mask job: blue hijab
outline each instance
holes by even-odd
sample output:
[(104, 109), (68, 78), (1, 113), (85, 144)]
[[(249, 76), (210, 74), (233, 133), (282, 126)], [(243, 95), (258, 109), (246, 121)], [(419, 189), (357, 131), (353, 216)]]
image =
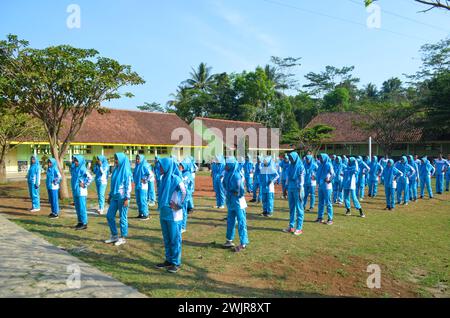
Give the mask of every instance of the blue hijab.
[[(28, 174), (28, 181), (32, 181), (31, 177), (34, 175), (38, 175), (41, 168), (39, 161), (39, 160), (38, 156), (34, 155), (33, 154), (30, 158), (30, 168)], [(33, 164), (31, 160), (32, 160), (33, 157), (35, 159), (35, 163)]]
[(130, 160), (129, 162), (128, 156), (123, 153), (116, 153), (114, 158), (118, 160), (118, 165), (114, 168), (111, 180), (111, 191), (110, 191), (112, 196), (116, 196), (119, 192), (119, 187), (123, 184), (125, 185), (128, 181), (132, 174), (131, 171)]
[(300, 176), (302, 169), (303, 164), (297, 152), (292, 152), (288, 155), (291, 163), (289, 166), (288, 175), (289, 180), (297, 180)]
[(319, 166), (317, 173), (317, 179), (322, 181), (323, 180), (324, 180), (326, 176), (329, 172), (331, 164), (330, 162), (330, 158), (327, 154), (323, 153), (321, 155), (320, 153), (321, 163)]
[(59, 171), (57, 165), (56, 159), (52, 158), (51, 158), (47, 161), (52, 163), (52, 164), (51, 168), (50, 165), (47, 170), (47, 175), (46, 182), (47, 188), (51, 189), (53, 181), (58, 178), (58, 173)]
[(237, 187), (236, 187), (239, 181), (243, 179), (239, 171), (239, 165), (235, 157), (228, 157), (226, 161), (226, 167), (229, 169), (225, 169), (225, 173), (223, 181), (223, 185), (226, 191), (229, 192), (235, 192)]
[(138, 156), (140, 162), (139, 163), (135, 168), (133, 174), (133, 178), (135, 183), (140, 183), (140, 180), (144, 178), (145, 174), (148, 170), (148, 166), (149, 166), (146, 160), (144, 155), (140, 154)]
[(176, 173), (177, 170), (180, 175), (181, 174), (174, 159), (172, 158), (164, 158), (159, 161), (164, 172), (163, 176), (160, 183), (160, 187), (158, 189), (159, 208), (171, 206), (170, 205), (171, 196), (178, 186), (182, 181), (181, 177)]
[(77, 168), (77, 166), (73, 163), (71, 171), (71, 175), (72, 181), (71, 179), (72, 187), (76, 181), (76, 184), (80, 183), (79, 182), (79, 178), (83, 177), (86, 173), (86, 171), (87, 171), (85, 158), (81, 155), (74, 155), (73, 158), (79, 163)]

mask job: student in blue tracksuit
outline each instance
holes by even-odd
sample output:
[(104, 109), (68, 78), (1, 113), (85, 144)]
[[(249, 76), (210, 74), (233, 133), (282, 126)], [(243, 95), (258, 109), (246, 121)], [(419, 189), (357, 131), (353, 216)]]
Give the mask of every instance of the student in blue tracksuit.
[(450, 154), (448, 157), (445, 173), (446, 189), (445, 191), (449, 192), (450, 188)]
[(369, 190), (368, 196), (371, 197), (376, 197), (378, 192), (378, 187), (379, 179), (382, 175), (383, 169), (382, 165), (379, 163), (378, 158), (377, 156), (372, 156), (372, 159), (369, 166), (370, 170), (368, 178)]
[(190, 214), (194, 212), (195, 204), (194, 206), (193, 194), (195, 191), (195, 186), (196, 174), (199, 168), (198, 167), (195, 161), (194, 157), (190, 156), (187, 159), (190, 164), (189, 170), (190, 170), (192, 178), (193, 183), (192, 186), (192, 199), (188, 201), (187, 206), (187, 213)]
[(235, 228), (237, 223), (240, 243), (234, 250), (236, 252), (240, 252), (248, 247), (249, 241), (247, 230), (246, 215), (246, 207), (244, 181), (242, 175), (239, 171), (238, 163), (234, 157), (228, 157), (226, 161), (226, 169), (223, 180), (223, 185), (226, 195), (226, 202), (228, 210), (227, 221), (226, 242), (223, 246), (226, 248), (231, 248), (235, 246), (233, 242), (235, 235)]
[(93, 169), (93, 173), (95, 174), (95, 182), (97, 191), (98, 201), (98, 208), (97, 212), (101, 215), (104, 213), (105, 195), (110, 167), (107, 158), (104, 156), (96, 156), (96, 162)]
[(224, 176), (225, 170), (225, 160), (222, 155), (217, 155), (214, 160), (212, 164), (212, 170), (213, 188), (215, 192), (216, 196), (216, 204), (215, 208), (224, 209), (225, 207), (225, 194), (222, 181)]
[(40, 211), (40, 188), (41, 168), (38, 157), (33, 155), (30, 159), (30, 167), (26, 176), (28, 187), (30, 199), (31, 199), (32, 207), (30, 210), (32, 213)]
[(442, 152), (438, 158), (434, 159), (435, 173), (436, 183), (435, 185), (437, 194), (442, 194), (444, 190), (444, 186), (445, 170), (447, 165), (447, 161), (443, 158)]
[(245, 158), (245, 162), (243, 166), (245, 179), (245, 184), (247, 193), (252, 193), (253, 191), (253, 183), (254, 169), (254, 165), (251, 159), (251, 156), (249, 155), (248, 154)]
[(335, 174), (335, 178), (333, 180), (333, 203), (342, 204), (343, 202), (343, 173), (344, 165), (340, 156), (335, 156), (335, 157), (332, 163)]
[(150, 171), (149, 166), (146, 160), (144, 155), (140, 154), (136, 156), (136, 164), (135, 168), (133, 172), (133, 181), (135, 185), (135, 190), (136, 202), (138, 209), (138, 214), (137, 219), (142, 220), (149, 220), (148, 197), (148, 190), (150, 175)]
[(357, 176), (359, 168), (355, 158), (350, 156), (349, 160), (348, 165), (345, 166), (343, 170), (343, 182), (344, 196), (344, 200), (346, 211), (346, 216), (351, 215), (351, 211), (350, 198), (353, 202), (354, 207), (360, 212), (360, 217), (365, 218), (365, 214), (364, 214), (360, 203), (357, 198), (356, 193), (356, 184)]
[(410, 175), (409, 178), (409, 196), (412, 201), (417, 201), (418, 197), (418, 193), (419, 167), (417, 163), (415, 161), (412, 155), (408, 155), (408, 164), (413, 167), (414, 171), (415, 171), (414, 174)]
[(181, 174), (173, 158), (164, 158), (160, 160), (160, 170), (162, 177), (158, 190), (160, 217), (161, 228), (164, 242), (165, 252), (165, 262), (155, 266), (159, 269), (165, 269), (170, 273), (177, 273), (180, 269), (181, 265), (182, 247), (182, 234), (183, 210), (182, 208), (187, 194), (185, 186), (182, 179)]
[(71, 176), (71, 184), (73, 197), (75, 205), (75, 209), (77, 214), (78, 223), (75, 227), (76, 230), (83, 230), (87, 229), (88, 220), (87, 209), (87, 204), (88, 188), (93, 179), (91, 175), (88, 171), (86, 167), (86, 163), (84, 157), (80, 155), (76, 155), (72, 157)]
[(370, 168), (360, 155), (357, 158), (358, 168), (359, 166), (359, 171), (357, 183), (357, 196), (360, 201), (364, 200), (365, 187), (367, 179), (367, 176), (370, 171)]
[(148, 203), (149, 207), (151, 207), (155, 206), (156, 202), (156, 198), (155, 185), (156, 179), (155, 174), (153, 170), (153, 168), (149, 163), (148, 167), (149, 171), (148, 188)]
[(401, 160), (395, 164), (395, 167), (402, 172), (403, 176), (402, 176), (398, 179), (397, 188), (397, 204), (401, 204), (402, 198), (402, 193), (403, 195), (403, 203), (404, 205), (408, 205), (409, 199), (409, 179), (415, 172), (414, 168), (408, 164), (407, 158), (406, 156), (402, 156)]
[[(317, 184), (316, 175), (318, 167), (312, 155), (306, 155), (304, 162), (305, 173), (304, 184), (304, 193), (305, 193), (303, 205), (304, 209), (309, 212), (313, 210), (314, 208), (316, 196), (316, 190)], [(306, 209), (307, 202), (309, 196), (310, 202), (309, 209)]]
[(288, 198), (290, 215), (288, 228), (282, 230), (283, 232), (292, 233), (297, 236), (302, 235), (303, 233), (304, 210), (304, 206), (303, 202), (304, 198), (304, 185), (305, 169), (302, 161), (297, 152), (291, 152), (289, 155), (290, 164), (288, 170), (286, 184), (288, 191)]
[(327, 209), (328, 219), (326, 224), (331, 225), (333, 224), (333, 217), (332, 192), (332, 182), (335, 175), (331, 161), (327, 154), (324, 153), (319, 155), (318, 160), (319, 160), (319, 164), (316, 176), (317, 176), (317, 180), (319, 189), (318, 204), (318, 217), (315, 223), (322, 223), (324, 214), (325, 206)]
[(435, 169), (431, 164), (427, 158), (426, 156), (422, 158), (421, 157), (421, 162), (419, 167), (420, 189), (420, 199), (424, 199), (425, 188), (427, 189), (428, 193), (430, 199), (433, 198), (433, 194), (431, 184), (431, 178), (434, 174), (435, 173)]
[(50, 158), (47, 163), (48, 164), (46, 180), (46, 184), (50, 206), (51, 208), (51, 212), (48, 217), (54, 219), (58, 218), (60, 210), (59, 209), (59, 185), (61, 181), (62, 177), (60, 172), (58, 168), (56, 160), (54, 158)]
[(397, 169), (394, 165), (394, 161), (390, 158), (387, 163), (386, 167), (383, 171), (383, 175), (385, 184), (386, 208), (388, 210), (393, 210), (395, 207), (395, 194), (397, 186), (397, 182), (398, 178), (402, 177), (403, 173)]
[(179, 168), (182, 173), (182, 179), (186, 189), (186, 197), (184, 201), (183, 207), (183, 215), (182, 228), (181, 232), (184, 233), (187, 229), (188, 207), (189, 205), (193, 206), (193, 204), (188, 203), (193, 200), (193, 195), (194, 181), (193, 179), (190, 160), (187, 158), (180, 163)]
[(282, 198), (285, 199), (287, 198), (287, 189), (286, 184), (287, 176), (287, 172), (289, 168), (289, 158), (287, 154), (285, 154), (282, 159), (280, 163), (281, 173), (281, 181), (280, 181), (282, 188)]
[(257, 161), (255, 165), (253, 180), (253, 196), (252, 200), (249, 201), (258, 203), (261, 202), (261, 190), (259, 181), (259, 177), (262, 163), (262, 158), (261, 156), (257, 156)]
[[(387, 155), (384, 156), (384, 157), (380, 159), (379, 163), (383, 169), (384, 171), (385, 167), (386, 169), (387, 163), (389, 159)], [(384, 185), (384, 177), (382, 172), (381, 174), (380, 183)]]
[(273, 215), (274, 204), (274, 200), (275, 184), (279, 178), (279, 174), (271, 157), (269, 156), (264, 159), (261, 169), (261, 172), (259, 176), (259, 183), (261, 188), (262, 196), (262, 203), (263, 211), (262, 216), (269, 217)]
[[(126, 239), (128, 236), (128, 209), (130, 204), (132, 185), (132, 173), (129, 158), (123, 153), (116, 153), (114, 157), (115, 166), (111, 178), (111, 186), (108, 198), (109, 207), (106, 215), (111, 234), (111, 238), (104, 243), (117, 245), (118, 246), (126, 243)], [(118, 235), (116, 220), (116, 215), (119, 211), (120, 225), (120, 238)]]

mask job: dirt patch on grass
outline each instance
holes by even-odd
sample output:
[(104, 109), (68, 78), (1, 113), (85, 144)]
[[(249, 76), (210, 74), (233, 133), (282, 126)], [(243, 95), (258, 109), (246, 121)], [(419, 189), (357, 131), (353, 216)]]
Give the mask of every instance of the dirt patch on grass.
[[(396, 280), (388, 274), (386, 269), (382, 267), (381, 284), (381, 289), (369, 289), (365, 283), (370, 273), (366, 273), (367, 267), (370, 263), (361, 258), (351, 257), (345, 264), (335, 257), (326, 255), (315, 255), (304, 260), (300, 260), (287, 256), (279, 261), (274, 262), (253, 264), (250, 269), (243, 269), (227, 268), (224, 273), (209, 275), (215, 280), (225, 283), (231, 283), (246, 286), (250, 286), (257, 291), (271, 291), (271, 297), (297, 296), (302, 297), (314, 296), (359, 297), (418, 297), (417, 285)], [(308, 290), (307, 294), (302, 294), (302, 290)]]

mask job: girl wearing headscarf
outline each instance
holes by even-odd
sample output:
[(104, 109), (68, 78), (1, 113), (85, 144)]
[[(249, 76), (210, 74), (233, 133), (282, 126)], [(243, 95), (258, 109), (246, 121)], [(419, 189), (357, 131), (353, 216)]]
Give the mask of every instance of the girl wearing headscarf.
[(88, 188), (92, 180), (92, 176), (88, 171), (86, 167), (86, 163), (84, 157), (81, 155), (74, 155), (72, 161), (73, 163), (71, 167), (71, 184), (73, 197), (78, 220), (78, 223), (75, 228), (77, 230), (83, 230), (87, 229), (88, 220), (86, 202), (87, 202)]
[(421, 163), (419, 168), (420, 186), (420, 199), (424, 199), (425, 188), (427, 188), (428, 194), (430, 199), (433, 198), (433, 194), (431, 184), (431, 178), (434, 174), (435, 173), (435, 169), (431, 164), (427, 158), (426, 156), (422, 158), (421, 159)]
[(253, 189), (253, 179), (254, 169), (254, 165), (251, 159), (251, 157), (250, 155), (246, 155), (245, 160), (243, 167), (245, 179), (245, 184), (247, 193), (252, 193)]
[(318, 217), (316, 221), (318, 223), (322, 223), (323, 220), (325, 205), (327, 209), (328, 219), (326, 224), (331, 225), (333, 224), (333, 208), (331, 196), (332, 196), (332, 181), (335, 176), (334, 170), (328, 155), (323, 153), (318, 156), (319, 164), (317, 174), (317, 179), (319, 190), (318, 201)]
[(155, 266), (159, 269), (165, 269), (171, 273), (176, 273), (180, 270), (181, 262), (182, 236), (183, 206), (187, 194), (185, 186), (183, 182), (176, 164), (173, 158), (164, 158), (160, 160), (160, 171), (162, 178), (158, 189), (160, 220), (165, 249), (165, 262)]
[(32, 207), (30, 210), (32, 213), (40, 211), (40, 181), (41, 167), (37, 156), (33, 155), (30, 159), (30, 167), (26, 176), (30, 198), (32, 203)]
[(47, 170), (46, 185), (48, 193), (48, 197), (51, 208), (51, 212), (49, 217), (54, 219), (59, 217), (59, 185), (61, 181), (61, 174), (57, 166), (57, 161), (53, 158), (49, 158), (47, 164), (48, 165)]
[(446, 180), (445, 187), (445, 191), (448, 192), (450, 191), (450, 155), (448, 155), (447, 160), (447, 164), (445, 170), (445, 182)]
[(149, 166), (146, 160), (144, 155), (138, 154), (136, 157), (136, 165), (133, 174), (133, 181), (135, 185), (135, 191), (136, 201), (138, 209), (138, 214), (137, 219), (142, 220), (149, 220), (148, 199), (148, 190), (150, 175), (150, 171)]
[(292, 152), (288, 155), (290, 162), (287, 174), (286, 184), (288, 191), (288, 197), (290, 216), (289, 224), (288, 228), (282, 230), (287, 233), (292, 233), (297, 236), (303, 234), (304, 206), (303, 208), (304, 188), (303, 190), (304, 183), (305, 169), (301, 159), (297, 152)]
[(305, 176), (304, 186), (304, 190), (305, 194), (303, 202), (303, 208), (306, 209), (307, 202), (309, 196), (310, 200), (310, 207), (305, 211), (312, 211), (314, 208), (316, 196), (316, 188), (317, 186), (316, 175), (318, 167), (312, 155), (307, 155), (304, 160)]
[(413, 167), (414, 171), (415, 171), (414, 174), (410, 175), (409, 178), (409, 197), (413, 202), (417, 201), (418, 197), (418, 183), (419, 177), (418, 179), (419, 172), (419, 168), (412, 155), (408, 155), (408, 164)]
[(344, 165), (342, 162), (342, 158), (339, 156), (335, 156), (335, 157), (333, 161), (333, 168), (336, 175), (334, 179), (333, 180), (333, 203), (335, 203), (342, 204), (343, 202), (343, 186), (342, 188), (343, 180), (343, 173)]
[(153, 170), (153, 168), (149, 163), (148, 167), (149, 171), (148, 188), (148, 206), (152, 207), (155, 206), (156, 199), (155, 184), (156, 179), (155, 174)]
[(367, 180), (367, 176), (370, 171), (370, 167), (368, 165), (363, 159), (360, 155), (357, 158), (357, 162), (359, 167), (359, 171), (357, 183), (357, 197), (361, 202), (364, 198), (365, 188)]
[(386, 207), (387, 210), (393, 210), (395, 207), (395, 193), (397, 186), (397, 180), (404, 174), (394, 166), (394, 161), (390, 158), (387, 162), (386, 168), (384, 169), (383, 174), (385, 185)]
[(344, 196), (344, 200), (346, 211), (346, 215), (349, 216), (351, 215), (350, 207), (351, 208), (350, 202), (350, 198), (352, 199), (354, 207), (360, 212), (360, 217), (364, 218), (365, 215), (359, 202), (356, 195), (356, 184), (357, 176), (359, 168), (355, 158), (350, 156), (349, 163), (343, 169), (343, 182)]
[(371, 197), (376, 197), (378, 189), (378, 184), (380, 176), (382, 175), (383, 169), (382, 165), (378, 162), (378, 157), (376, 156), (372, 156), (372, 159), (369, 166), (370, 170), (368, 178), (369, 190), (368, 196)]
[(253, 186), (253, 196), (252, 200), (249, 201), (259, 203), (261, 200), (261, 190), (259, 181), (259, 177), (261, 169), (262, 161), (262, 156), (257, 156), (257, 161), (255, 165), (253, 180), (254, 181)]
[(107, 158), (101, 155), (96, 157), (96, 162), (94, 166), (93, 172), (95, 175), (95, 180), (98, 198), (98, 209), (97, 211), (101, 216), (104, 212), (105, 194), (106, 190), (109, 171), (109, 164)]
[(279, 178), (279, 175), (277, 170), (275, 164), (270, 156), (269, 156), (264, 159), (261, 169), (261, 172), (259, 176), (259, 183), (261, 188), (262, 196), (262, 201), (263, 211), (262, 216), (269, 217), (273, 216), (275, 186), (274, 185)]
[(213, 186), (216, 196), (216, 204), (215, 208), (224, 209), (225, 207), (225, 194), (222, 181), (224, 176), (225, 170), (225, 160), (222, 155), (217, 155), (215, 156), (215, 160), (213, 163), (212, 170)]
[[(126, 238), (128, 235), (128, 209), (131, 197), (132, 183), (132, 175), (130, 163), (128, 156), (123, 153), (116, 153), (114, 157), (115, 166), (111, 178), (111, 183), (110, 192), (108, 198), (109, 207), (106, 215), (111, 234), (110, 239), (105, 241), (107, 245), (112, 243), (118, 246), (126, 243)], [(120, 230), (121, 236), (119, 239), (116, 223), (116, 217), (117, 211), (119, 211), (120, 223)]]
[(409, 199), (409, 178), (413, 176), (415, 172), (414, 168), (410, 165), (408, 163), (407, 158), (406, 156), (402, 156), (401, 160), (395, 165), (397, 169), (401, 171), (403, 175), (399, 178), (397, 186), (397, 204), (400, 204), (402, 200), (402, 192), (403, 194), (403, 203), (404, 205), (408, 205)]
[(195, 191), (195, 185), (196, 173), (198, 170), (199, 169), (195, 161), (195, 158), (191, 156), (189, 156), (188, 159), (190, 163), (190, 169), (193, 183), (192, 186), (192, 199), (188, 201), (187, 206), (187, 213), (189, 214), (193, 212), (195, 207), (193, 198), (193, 194)]
[(283, 158), (280, 163), (281, 173), (281, 178), (282, 193), (282, 197), (283, 199), (287, 199), (287, 188), (286, 186), (287, 174), (289, 166), (289, 158), (287, 154), (286, 153), (283, 157)]
[[(184, 160), (184, 161), (180, 163), (179, 168), (181, 172), (182, 170), (182, 179), (186, 189), (186, 198), (185, 198), (183, 206), (182, 205), (183, 211), (183, 217), (181, 233), (182, 233), (186, 232), (187, 226), (188, 211), (189, 201), (193, 201), (193, 191), (194, 183), (192, 174), (191, 169), (191, 163), (189, 159), (188, 158)], [(192, 202), (190, 206), (193, 206)]]
[(246, 220), (246, 210), (247, 205), (245, 201), (245, 192), (243, 179), (241, 174), (239, 171), (238, 163), (234, 157), (228, 157), (226, 161), (225, 174), (223, 180), (223, 185), (226, 195), (226, 202), (228, 210), (226, 240), (227, 240), (223, 247), (230, 248), (235, 246), (233, 242), (235, 235), (235, 227), (237, 222), (240, 241), (240, 245), (235, 248), (235, 252), (239, 252), (246, 248), (249, 243)]

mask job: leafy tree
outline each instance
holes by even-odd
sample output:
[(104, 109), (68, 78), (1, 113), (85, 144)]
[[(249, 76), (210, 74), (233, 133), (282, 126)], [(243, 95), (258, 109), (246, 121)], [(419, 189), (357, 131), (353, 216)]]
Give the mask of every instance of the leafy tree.
[(327, 93), (333, 90), (339, 86), (345, 86), (348, 88), (358, 83), (360, 79), (355, 77), (351, 74), (354, 70), (354, 66), (347, 67), (337, 68), (333, 66), (326, 66), (325, 71), (318, 73), (311, 72), (305, 75), (305, 77), (309, 82), (302, 87), (309, 89), (310, 94), (317, 96), (322, 96)]
[(318, 115), (319, 111), (318, 101), (312, 98), (307, 92), (302, 92), (295, 96), (291, 96), (290, 99), (292, 107), (292, 110), (295, 116), (298, 125), (300, 129), (305, 128), (308, 123), (316, 116)]
[[(36, 49), (28, 48), (28, 43), (18, 40), (17, 36), (9, 35), (6, 41), (0, 41), (0, 65), (2, 73), (9, 78), (3, 99), (9, 104), (16, 106), (18, 110), (40, 120), (48, 138), (52, 155), (57, 160), (59, 169), (63, 171), (63, 160), (69, 149), (71, 142), (82, 127), (86, 117), (94, 111), (102, 113), (107, 110), (101, 106), (102, 102), (120, 98), (119, 89), (125, 86), (141, 84), (145, 81), (127, 65), (123, 65), (112, 59), (101, 57), (96, 50), (75, 48), (67, 45), (54, 46), (43, 49)], [(63, 173), (61, 188), (61, 198), (68, 198), (67, 184)], [(132, 97), (131, 93), (124, 93), (125, 96)]]
[(410, 132), (415, 126), (415, 121), (417, 114), (416, 110), (411, 104), (407, 103), (380, 102), (376, 103), (371, 103), (363, 105), (359, 108), (359, 113), (363, 115), (361, 120), (354, 123), (355, 125), (372, 134), (372, 137), (377, 144), (382, 148), (387, 155), (391, 155), (393, 149), (396, 142), (404, 140), (405, 133)]
[(186, 88), (192, 89), (196, 89), (204, 91), (208, 91), (209, 87), (213, 80), (213, 77), (211, 72), (212, 68), (207, 66), (207, 64), (202, 62), (202, 64), (201, 62), (197, 68), (197, 69), (192, 68), (192, 70), (190, 74), (191, 78), (187, 79), (184, 83)]
[(402, 82), (399, 78), (395, 77), (387, 80), (383, 82), (380, 94), (382, 99), (385, 100), (395, 101), (399, 102), (405, 98), (404, 92), (405, 93)]
[(349, 110), (350, 106), (350, 94), (348, 90), (344, 87), (338, 87), (324, 96), (322, 110), (326, 112), (341, 112)]
[(268, 79), (274, 83), (276, 92), (278, 96), (283, 95), (285, 90), (297, 89), (298, 81), (294, 79), (295, 75), (292, 73), (292, 69), (301, 65), (299, 62), (302, 58), (297, 58), (291, 57), (283, 58), (272, 56), (271, 59), (271, 65), (265, 65), (265, 71)]
[[(26, 114), (21, 113), (15, 108), (7, 108), (5, 107), (0, 110), (0, 182), (6, 182), (6, 163), (5, 161), (7, 153), (17, 147), (24, 139), (24, 138), (32, 136), (36, 138), (45, 138), (43, 133), (42, 126), (39, 121)], [(18, 142), (14, 144), (11, 144), (12, 141)], [(2, 89), (0, 84), (0, 93)]]
[(362, 89), (360, 93), (360, 97), (362, 100), (371, 101), (376, 101), (379, 99), (380, 95), (377, 88), (375, 84), (371, 83), (369, 83)]
[(143, 104), (145, 105), (137, 106), (138, 109), (142, 111), (153, 112), (161, 112), (163, 113), (167, 111), (167, 110), (165, 107), (158, 103), (154, 102), (150, 103), (147, 102)]
[(297, 132), (286, 134), (282, 142), (298, 145), (298, 149), (308, 150), (312, 152), (313, 154), (317, 154), (325, 142), (332, 137), (332, 132), (336, 129), (330, 126), (319, 124), (309, 128), (305, 128)]

